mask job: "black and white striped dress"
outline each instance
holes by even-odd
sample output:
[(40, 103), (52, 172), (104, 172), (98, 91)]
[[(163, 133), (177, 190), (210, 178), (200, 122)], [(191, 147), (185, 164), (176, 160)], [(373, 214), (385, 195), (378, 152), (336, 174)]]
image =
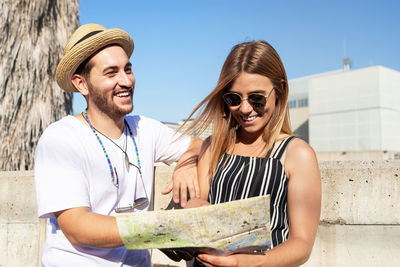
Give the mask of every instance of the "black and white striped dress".
[(271, 152), (269, 152), (266, 158), (262, 158), (234, 155), (224, 154), (217, 166), (215, 174), (211, 182), (208, 199), (211, 204), (215, 204), (258, 196), (270, 194), (270, 215), (272, 243), (272, 248), (287, 240), (289, 232), (289, 222), (287, 204), (288, 182), (285, 172), (280, 160), (288, 144), (293, 138), (293, 136), (283, 140), (279, 145), (274, 154), (270, 157)]

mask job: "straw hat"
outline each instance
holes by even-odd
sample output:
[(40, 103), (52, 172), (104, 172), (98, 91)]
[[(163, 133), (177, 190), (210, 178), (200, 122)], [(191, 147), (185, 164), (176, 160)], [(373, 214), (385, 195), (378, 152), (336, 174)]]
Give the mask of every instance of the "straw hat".
[(68, 92), (78, 92), (71, 81), (72, 76), (81, 63), (93, 54), (102, 48), (110, 44), (118, 44), (124, 49), (129, 59), (133, 51), (134, 45), (132, 38), (124, 31), (120, 29), (107, 29), (100, 25), (96, 24), (86, 24), (79, 27), (72, 35), (64, 49), (64, 55), (57, 67), (56, 74), (56, 81), (61, 88)]

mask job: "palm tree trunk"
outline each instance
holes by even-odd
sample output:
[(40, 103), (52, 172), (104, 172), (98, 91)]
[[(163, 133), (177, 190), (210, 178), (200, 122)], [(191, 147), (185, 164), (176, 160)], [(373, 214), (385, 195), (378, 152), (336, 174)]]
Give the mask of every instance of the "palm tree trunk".
[(0, 170), (26, 170), (33, 169), (33, 157), (37, 142), (44, 129), (51, 123), (72, 112), (72, 95), (59, 88), (55, 81), (55, 71), (68, 38), (79, 25), (78, 12), (79, 0), (1, 0), (0, 5), (0, 136)]

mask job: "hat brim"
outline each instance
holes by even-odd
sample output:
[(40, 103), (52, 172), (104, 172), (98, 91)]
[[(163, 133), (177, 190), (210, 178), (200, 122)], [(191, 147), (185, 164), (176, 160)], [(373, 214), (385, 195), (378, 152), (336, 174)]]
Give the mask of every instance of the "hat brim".
[(118, 29), (109, 29), (96, 34), (83, 41), (78, 43), (68, 51), (61, 60), (57, 67), (56, 74), (56, 80), (59, 86), (64, 90), (68, 92), (77, 92), (77, 90), (73, 84), (71, 79), (76, 70), (82, 62), (99, 50), (107, 45), (114, 44), (120, 45), (124, 49), (129, 59), (134, 49), (134, 44), (132, 39), (125, 31)]

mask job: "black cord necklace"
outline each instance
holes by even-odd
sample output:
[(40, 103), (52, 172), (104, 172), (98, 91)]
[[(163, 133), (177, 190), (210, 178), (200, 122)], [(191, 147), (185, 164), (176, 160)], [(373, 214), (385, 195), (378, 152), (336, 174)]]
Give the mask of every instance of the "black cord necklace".
[[(92, 125), (93, 129), (105, 137), (110, 141), (124, 153), (125, 159), (124, 157), (125, 162), (125, 166), (127, 171), (129, 171), (130, 166), (129, 157), (127, 153), (127, 138), (126, 129), (127, 129), (126, 125), (126, 121), (124, 119), (124, 131), (123, 131), (125, 135), (125, 150), (123, 149), (116, 143), (110, 138), (97, 129)], [(82, 116), (89, 125), (91, 125), (90, 124), (87, 118), (81, 113)]]

